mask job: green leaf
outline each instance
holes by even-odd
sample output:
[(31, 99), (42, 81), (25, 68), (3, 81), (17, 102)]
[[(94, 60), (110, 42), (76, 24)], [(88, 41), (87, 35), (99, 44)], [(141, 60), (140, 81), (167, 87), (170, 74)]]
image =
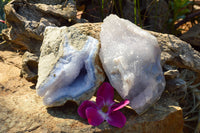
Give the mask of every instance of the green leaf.
[(181, 16), (185, 14), (190, 12), (190, 10), (188, 9), (182, 9), (184, 10), (180, 10), (178, 13), (178, 16)]
[(192, 2), (193, 1), (186, 0), (186, 2), (181, 6), (184, 7), (185, 7), (191, 4)]

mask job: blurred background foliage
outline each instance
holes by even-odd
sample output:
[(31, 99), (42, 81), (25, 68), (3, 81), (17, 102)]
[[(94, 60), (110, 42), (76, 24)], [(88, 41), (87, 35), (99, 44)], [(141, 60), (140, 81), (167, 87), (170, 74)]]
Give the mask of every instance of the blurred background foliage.
[[(156, 32), (170, 33), (179, 36), (195, 24), (199, 23), (200, 9), (193, 8), (197, 5), (200, 6), (200, 0), (76, 0), (78, 12), (81, 14), (81, 18), (83, 18), (91, 22), (98, 22), (102, 21), (107, 16), (112, 13), (116, 14), (121, 17), (128, 19), (139, 26), (145, 29), (149, 30), (158, 31)], [(5, 20), (5, 14), (3, 8), (10, 0), (0, 0), (0, 20)], [(0, 22), (0, 34), (2, 29), (6, 28), (6, 24)]]
[[(4, 8), (4, 4), (5, 5), (11, 0), (0, 0), (0, 20), (5, 20), (5, 14), (3, 8)], [(2, 22), (0, 22), (0, 34), (3, 28), (4, 30), (6, 28), (6, 24)]]
[[(101, 21), (107, 16), (112, 13), (116, 14), (121, 17), (124, 18), (129, 19), (129, 20), (145, 29), (152, 30), (165, 33), (170, 33), (179, 36), (188, 29), (188, 26), (191, 27), (195, 24), (199, 23), (200, 9), (195, 9), (194, 7), (200, 5), (200, 1), (198, 0), (76, 0), (77, 4), (77, 8), (78, 10), (83, 12), (81, 17), (86, 19), (90, 22), (97, 22)], [(190, 25), (186, 25), (189, 21)], [(83, 8), (78, 8), (80, 7), (85, 7)]]

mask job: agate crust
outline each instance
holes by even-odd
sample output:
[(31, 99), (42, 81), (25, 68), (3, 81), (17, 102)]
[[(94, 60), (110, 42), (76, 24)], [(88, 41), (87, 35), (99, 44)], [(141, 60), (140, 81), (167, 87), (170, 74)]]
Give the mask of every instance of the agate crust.
[(100, 57), (104, 70), (109, 80), (112, 85), (123, 99), (130, 99), (130, 105), (138, 114), (142, 114), (144, 112), (153, 104), (159, 99), (165, 87), (165, 80), (163, 74), (162, 68), (160, 64), (160, 56), (161, 52), (156, 38), (146, 31), (127, 20), (121, 19), (115, 15), (111, 15), (106, 18), (101, 26), (100, 38), (101, 42)]
[(39, 59), (38, 72), (38, 81), (36, 87), (38, 95), (43, 97), (44, 106), (45, 105), (49, 107), (56, 106), (61, 106), (69, 100), (75, 101), (78, 104), (83, 101), (91, 98), (94, 94), (99, 85), (103, 82), (105, 78), (103, 70), (102, 70), (98, 55), (99, 49), (99, 42), (95, 39), (89, 36), (84, 35), (79, 32), (76, 28), (68, 27), (47, 27), (45, 30), (43, 43), (41, 47), (41, 54)]

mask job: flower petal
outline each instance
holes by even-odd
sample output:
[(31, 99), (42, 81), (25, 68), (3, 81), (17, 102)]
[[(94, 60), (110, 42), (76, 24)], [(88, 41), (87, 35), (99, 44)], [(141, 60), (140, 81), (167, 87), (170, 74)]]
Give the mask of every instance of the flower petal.
[(106, 105), (109, 105), (114, 103), (113, 99), (114, 97), (114, 89), (108, 82), (104, 82), (99, 88), (97, 92), (97, 97), (101, 96), (102, 97), (103, 97), (106, 103)]
[(105, 103), (104, 98), (100, 96), (99, 95), (96, 99), (96, 104), (99, 110), (100, 109), (105, 105)]
[(122, 112), (118, 111), (113, 111), (115, 112), (111, 112), (108, 117), (107, 120), (107, 122), (111, 125), (116, 127), (121, 128), (125, 125), (126, 121), (126, 118)]
[(100, 114), (100, 113), (96, 108), (90, 107), (86, 109), (86, 114), (88, 121), (88, 123), (94, 126), (97, 126), (101, 124), (104, 120), (104, 116)]
[(126, 100), (120, 102), (120, 103), (112, 105), (111, 107), (111, 111), (116, 111), (122, 108), (128, 104), (130, 103), (130, 101), (126, 99)]
[(0, 22), (5, 23), (5, 21), (4, 20), (0, 20)]
[(86, 113), (86, 109), (90, 107), (97, 108), (96, 104), (94, 102), (90, 101), (85, 101), (79, 106), (78, 111), (78, 113), (81, 117), (86, 119), (87, 118)]

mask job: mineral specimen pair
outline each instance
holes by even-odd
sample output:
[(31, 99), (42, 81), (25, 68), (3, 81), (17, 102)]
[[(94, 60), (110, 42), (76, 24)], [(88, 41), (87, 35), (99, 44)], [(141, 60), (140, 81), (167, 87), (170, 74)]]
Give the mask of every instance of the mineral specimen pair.
[[(85, 100), (90, 99), (94, 94), (96, 90), (105, 79), (104, 70), (112, 86), (115, 88), (122, 98), (130, 100), (130, 105), (139, 115), (145, 111), (157, 100), (158, 100), (165, 87), (165, 81), (160, 63), (160, 50), (156, 38), (149, 33), (127, 20), (121, 19), (114, 15), (109, 15), (104, 21), (101, 27), (100, 39), (101, 43), (101, 49), (99, 42), (93, 38), (85, 35), (75, 28), (69, 27), (47, 27), (44, 33), (44, 40), (41, 49), (41, 53), (39, 61), (38, 82), (36, 87), (38, 95), (44, 97), (44, 104), (47, 106), (61, 106), (68, 100), (72, 100), (78, 103), (78, 104)], [(101, 66), (102, 63), (103, 69)]]

